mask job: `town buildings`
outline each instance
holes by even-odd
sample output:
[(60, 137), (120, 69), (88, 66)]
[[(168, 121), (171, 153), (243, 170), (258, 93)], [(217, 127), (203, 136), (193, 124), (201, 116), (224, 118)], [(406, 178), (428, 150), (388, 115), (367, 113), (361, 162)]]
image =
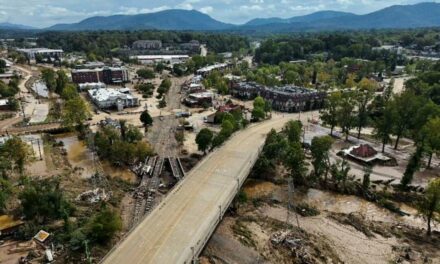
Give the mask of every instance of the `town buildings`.
[(97, 89), (88, 90), (88, 94), (91, 99), (95, 105), (102, 109), (106, 109), (115, 108), (119, 111), (121, 111), (125, 108), (138, 106), (139, 104), (138, 98), (134, 97), (130, 92), (128, 88), (117, 89), (109, 88), (103, 88)]
[(160, 50), (162, 47), (162, 41), (158, 40), (138, 40), (133, 43), (132, 48), (135, 49), (142, 50), (140, 49), (155, 50)]
[(128, 82), (130, 79), (128, 70), (124, 67), (102, 67), (104, 68), (86, 69), (74, 69), (71, 73), (72, 77), (72, 81), (77, 84), (88, 83), (97, 83), (101, 82), (107, 84), (119, 84)]
[(132, 56), (129, 58), (137, 60), (139, 63), (148, 65), (152, 65), (157, 63), (174, 64), (179, 64), (184, 63), (190, 59), (191, 58), (187, 55), (138, 55), (136, 56)]
[(233, 96), (242, 99), (251, 100), (258, 96), (262, 97), (269, 102), (274, 110), (285, 112), (294, 112), (305, 111), (322, 108), (326, 97), (326, 93), (311, 89), (293, 86), (273, 87), (267, 87), (251, 82), (232, 82), (230, 91)]
[(197, 71), (197, 75), (199, 75), (205, 77), (214, 71), (219, 71), (221, 72), (229, 67), (230, 65), (226, 63), (218, 63), (216, 64), (207, 66), (202, 68), (198, 70)]
[(17, 49), (18, 52), (22, 53), (30, 60), (35, 60), (38, 55), (39, 55), (44, 58), (51, 58), (58, 59), (63, 57), (64, 51), (61, 49), (57, 49), (39, 48), (32, 48), (28, 49)]
[(199, 52), (201, 47), (200, 41), (194, 40), (189, 41), (191, 42), (185, 43), (180, 44), (180, 48), (183, 50), (185, 50), (191, 52)]
[(211, 106), (214, 98), (214, 94), (211, 92), (207, 91), (203, 91), (203, 92), (194, 93), (190, 94), (183, 100), (184, 104), (190, 107), (200, 107)]

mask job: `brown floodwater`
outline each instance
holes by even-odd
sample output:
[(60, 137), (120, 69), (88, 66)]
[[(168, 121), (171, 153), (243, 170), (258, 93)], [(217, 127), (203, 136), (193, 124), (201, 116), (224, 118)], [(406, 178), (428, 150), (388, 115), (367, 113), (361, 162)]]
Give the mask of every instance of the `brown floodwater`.
[[(63, 142), (65, 148), (67, 152), (67, 158), (69, 162), (73, 168), (78, 168), (80, 173), (81, 177), (86, 178), (90, 178), (94, 174), (95, 170), (93, 159), (93, 154), (87, 147), (86, 143), (78, 138), (74, 133), (69, 133), (65, 134), (57, 135), (56, 140), (59, 142)], [(137, 181), (137, 177), (134, 173), (127, 169), (113, 166), (107, 162), (101, 162), (104, 172), (112, 177), (116, 177), (133, 183)]]
[(57, 142), (63, 142), (65, 148), (67, 153), (67, 158), (70, 164), (73, 168), (77, 168), (82, 178), (90, 178), (93, 174), (95, 170), (94, 166), (93, 157), (92, 153), (88, 149), (84, 141), (80, 141), (75, 134), (63, 134), (56, 137)]

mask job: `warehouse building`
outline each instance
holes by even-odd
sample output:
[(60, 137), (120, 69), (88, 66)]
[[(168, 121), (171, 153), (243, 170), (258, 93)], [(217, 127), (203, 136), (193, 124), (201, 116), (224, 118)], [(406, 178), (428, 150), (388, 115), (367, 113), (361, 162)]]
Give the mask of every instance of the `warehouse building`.
[(139, 55), (135, 56), (132, 56), (129, 58), (137, 60), (140, 64), (151, 65), (158, 63), (171, 64), (179, 64), (187, 62), (190, 58), (188, 55)]
[(61, 49), (57, 49), (39, 48), (33, 48), (29, 49), (17, 49), (18, 52), (22, 53), (30, 60), (35, 60), (36, 58), (36, 56), (40, 55), (45, 58), (49, 57), (52, 58), (62, 58), (64, 53), (65, 52)]

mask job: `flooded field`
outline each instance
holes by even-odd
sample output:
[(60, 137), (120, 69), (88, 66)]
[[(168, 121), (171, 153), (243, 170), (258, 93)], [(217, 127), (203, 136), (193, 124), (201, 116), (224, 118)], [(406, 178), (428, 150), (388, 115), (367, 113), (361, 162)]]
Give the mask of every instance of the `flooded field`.
[[(63, 142), (65, 148), (67, 153), (67, 158), (72, 167), (77, 169), (82, 177), (83, 178), (90, 178), (94, 174), (96, 170), (95, 165), (93, 161), (94, 158), (92, 152), (90, 152), (86, 145), (84, 141), (80, 141), (75, 134), (64, 134), (57, 137), (57, 142)], [(130, 182), (136, 182), (137, 178), (135, 174), (125, 168), (120, 168), (112, 166), (107, 162), (102, 162), (101, 165), (104, 172), (112, 177), (116, 177)]]
[(79, 170), (80, 174), (83, 178), (90, 178), (93, 174), (95, 170), (92, 153), (88, 150), (86, 145), (84, 141), (79, 141), (76, 135), (72, 134), (65, 134), (57, 137), (56, 140), (59, 142), (63, 142), (65, 148), (67, 152), (67, 158), (70, 164), (74, 169), (76, 168)]

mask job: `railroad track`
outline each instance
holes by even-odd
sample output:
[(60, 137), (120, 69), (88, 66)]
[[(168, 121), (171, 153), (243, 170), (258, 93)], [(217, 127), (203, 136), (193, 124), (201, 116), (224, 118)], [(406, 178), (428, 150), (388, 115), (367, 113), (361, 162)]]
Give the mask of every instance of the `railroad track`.
[[(134, 194), (135, 198), (135, 207), (132, 226), (135, 226), (142, 218), (146, 214), (151, 211), (156, 203), (157, 193), (161, 182), (160, 178), (165, 162), (165, 157), (173, 157), (177, 156), (177, 151), (175, 147), (177, 143), (174, 136), (174, 130), (179, 124), (179, 120), (172, 115), (158, 118), (155, 118), (153, 127), (148, 136), (148, 140), (154, 147), (157, 156), (151, 158), (142, 165), (141, 172), (139, 173), (142, 178), (139, 186)], [(167, 97), (168, 101), (168, 110), (171, 110), (180, 108), (180, 97), (178, 92), (181, 82), (173, 82), (173, 86), (170, 91)], [(177, 178), (181, 179), (183, 176), (183, 170), (179, 169), (180, 164), (175, 157), (172, 165), (173, 175), (178, 174)], [(148, 167), (150, 170), (146, 172)]]

